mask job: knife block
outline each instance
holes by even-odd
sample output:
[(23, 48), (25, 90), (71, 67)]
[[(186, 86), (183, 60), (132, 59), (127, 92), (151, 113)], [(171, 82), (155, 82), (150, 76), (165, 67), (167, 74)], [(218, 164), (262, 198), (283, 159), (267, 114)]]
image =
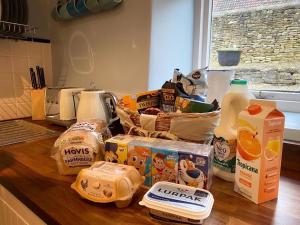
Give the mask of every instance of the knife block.
[(45, 120), (46, 114), (46, 97), (45, 99), (46, 93), (46, 88), (42, 88), (44, 89), (36, 89), (31, 91), (31, 95), (32, 111), (32, 120)]

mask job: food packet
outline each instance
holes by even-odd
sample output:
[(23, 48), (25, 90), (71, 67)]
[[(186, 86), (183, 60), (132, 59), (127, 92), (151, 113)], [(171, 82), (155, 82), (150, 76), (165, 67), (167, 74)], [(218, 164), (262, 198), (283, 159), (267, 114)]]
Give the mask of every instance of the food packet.
[(134, 111), (136, 111), (136, 110), (140, 113), (142, 113), (149, 108), (158, 108), (160, 103), (160, 94), (159, 96), (160, 90), (154, 90), (152, 91), (147, 91), (135, 94), (136, 95), (128, 95), (123, 97), (122, 99), (125, 106), (125, 107), (129, 108)]
[(189, 96), (190, 94), (190, 98), (204, 102), (205, 101), (205, 97), (207, 93), (208, 85), (206, 73), (206, 68), (201, 68), (203, 69), (199, 69), (192, 71), (189, 75), (185, 76), (177, 69), (174, 70), (173, 78), (173, 82), (181, 83), (182, 84), (185, 91)]
[(178, 96), (182, 97), (189, 98), (189, 97), (186, 92), (185, 92), (181, 83), (175, 83), (170, 81), (166, 81), (162, 87), (161, 92), (161, 109), (165, 112), (174, 112), (176, 111), (176, 107), (175, 105), (176, 99)]
[(111, 133), (107, 126), (106, 122), (99, 120), (90, 120), (88, 121), (84, 121), (78, 122), (73, 125), (58, 138), (55, 142), (52, 151), (51, 155), (56, 161), (59, 173), (62, 175), (70, 175), (77, 174), (81, 169), (86, 168), (93, 164), (96, 161), (103, 159), (104, 151), (104, 142), (111, 137)]

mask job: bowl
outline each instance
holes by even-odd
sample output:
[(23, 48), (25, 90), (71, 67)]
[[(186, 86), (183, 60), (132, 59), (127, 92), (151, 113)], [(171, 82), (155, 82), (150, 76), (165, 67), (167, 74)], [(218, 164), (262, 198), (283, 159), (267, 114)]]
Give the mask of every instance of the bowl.
[(231, 50), (227, 49), (229, 50), (218, 50), (218, 61), (221, 66), (236, 66), (238, 65), (240, 61), (241, 51), (239, 50)]

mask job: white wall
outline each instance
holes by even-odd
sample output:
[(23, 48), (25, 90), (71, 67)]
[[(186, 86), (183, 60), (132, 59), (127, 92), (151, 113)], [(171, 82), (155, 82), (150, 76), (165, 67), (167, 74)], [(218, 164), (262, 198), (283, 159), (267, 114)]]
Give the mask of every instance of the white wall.
[[(120, 6), (113, 10), (88, 16), (65, 22), (56, 22), (51, 19), (51, 37), (54, 74), (58, 83), (68, 86), (81, 86), (88, 87), (91, 82), (99, 88), (113, 91), (119, 93), (133, 93), (139, 91), (146, 90), (148, 85), (148, 69), (149, 55), (150, 35), (151, 13), (151, 0), (124, 0)], [(52, 1), (52, 8), (56, 1)]]
[(194, 0), (152, 0), (152, 15), (150, 55), (149, 76), (149, 80), (148, 89), (155, 89), (160, 88), (165, 81), (171, 79), (174, 68), (180, 68), (183, 73), (188, 73), (192, 70), (193, 29), (194, 7)]

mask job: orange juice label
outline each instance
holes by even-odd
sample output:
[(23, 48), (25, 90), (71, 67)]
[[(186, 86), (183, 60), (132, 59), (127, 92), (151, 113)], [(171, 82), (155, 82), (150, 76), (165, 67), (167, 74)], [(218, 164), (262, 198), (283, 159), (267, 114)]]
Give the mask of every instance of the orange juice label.
[(282, 145), (283, 141), (284, 125), (284, 115), (276, 109), (276, 103), (271, 101), (261, 100), (251, 100), (250, 105), (247, 109), (242, 111), (239, 115), (238, 124), (237, 144), (235, 186), (235, 191), (256, 203), (261, 203), (272, 199), (277, 198), (279, 182), (281, 162)]

